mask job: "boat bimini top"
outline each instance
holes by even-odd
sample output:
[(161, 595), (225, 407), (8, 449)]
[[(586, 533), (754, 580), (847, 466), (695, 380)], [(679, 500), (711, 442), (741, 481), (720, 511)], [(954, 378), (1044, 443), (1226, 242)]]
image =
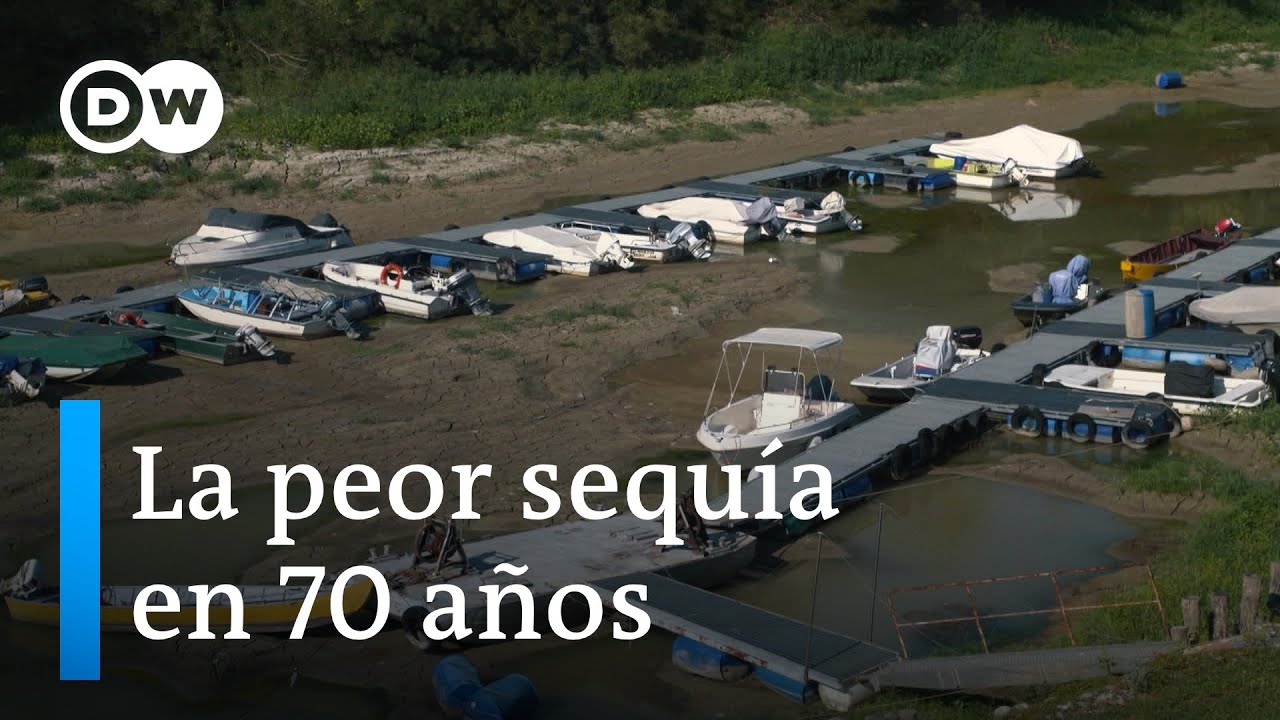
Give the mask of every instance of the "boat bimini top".
[[(726, 407), (735, 401), (755, 346), (795, 349), (796, 353), (794, 365), (788, 370), (781, 370), (774, 366), (765, 364), (765, 351), (761, 351), (762, 392), (767, 395), (779, 393), (807, 397), (813, 400), (838, 401), (831, 379), (822, 374), (817, 352), (841, 345), (844, 339), (838, 333), (814, 330), (789, 328), (762, 328), (726, 341), (722, 345), (722, 357), (703, 416), (710, 411), (721, 375), (725, 375), (729, 386), (729, 396)], [(733, 346), (739, 349), (736, 369), (730, 366), (730, 350)], [(813, 368), (815, 374), (806, 382), (806, 374), (800, 369), (806, 365)]]

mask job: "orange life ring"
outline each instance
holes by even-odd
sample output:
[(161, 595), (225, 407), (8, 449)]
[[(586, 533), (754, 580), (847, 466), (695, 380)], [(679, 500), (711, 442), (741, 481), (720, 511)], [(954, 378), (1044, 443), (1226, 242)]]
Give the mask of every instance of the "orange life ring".
[(380, 284), (388, 284), (388, 276), (393, 270), (396, 274), (396, 279), (394, 287), (398, 289), (404, 274), (403, 268), (399, 265), (395, 263), (389, 263), (381, 270), (380, 280)]
[(142, 326), (145, 322), (141, 317), (131, 312), (125, 311), (117, 314), (114, 319), (117, 324), (124, 325)]

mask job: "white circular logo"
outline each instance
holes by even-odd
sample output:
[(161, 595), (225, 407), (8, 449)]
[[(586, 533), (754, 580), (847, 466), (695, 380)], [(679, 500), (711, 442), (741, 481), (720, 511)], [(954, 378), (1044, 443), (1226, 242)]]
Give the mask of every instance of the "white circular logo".
[[(210, 142), (220, 126), (224, 111), (224, 102), (220, 88), (211, 74), (197, 64), (181, 60), (163, 61), (140, 74), (126, 63), (110, 60), (98, 60), (81, 67), (65, 83), (60, 100), (60, 114), (64, 127), (73, 141), (87, 150), (101, 154), (119, 153), (133, 147), (140, 139), (158, 151), (174, 154), (192, 152)], [(141, 119), (136, 128), (122, 139), (110, 142), (100, 142), (87, 137), (75, 123), (71, 110), (72, 97), (83, 81), (97, 72), (115, 72), (127, 78), (138, 90), (142, 105)], [(119, 89), (89, 87), (87, 125), (95, 127), (108, 127), (118, 125), (129, 116), (130, 100)]]

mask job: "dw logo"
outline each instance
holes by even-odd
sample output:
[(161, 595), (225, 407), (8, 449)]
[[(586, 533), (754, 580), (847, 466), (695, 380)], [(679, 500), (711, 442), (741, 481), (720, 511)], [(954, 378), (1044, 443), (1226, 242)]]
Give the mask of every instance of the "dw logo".
[[(192, 152), (210, 141), (221, 124), (224, 107), (221, 91), (213, 76), (197, 64), (181, 60), (163, 61), (141, 74), (125, 63), (111, 60), (98, 60), (81, 67), (68, 79), (61, 92), (60, 113), (65, 130), (77, 144), (89, 151), (101, 154), (113, 154), (127, 150), (141, 140), (158, 151), (175, 154)], [(124, 138), (108, 142), (97, 141), (87, 137), (76, 125), (71, 112), (73, 96), (83, 81), (94, 73), (113, 72), (124, 76), (137, 88), (143, 108), (137, 126)], [(130, 115), (130, 98), (118, 88), (89, 86), (87, 90), (87, 126), (92, 127), (112, 127), (121, 125)]]

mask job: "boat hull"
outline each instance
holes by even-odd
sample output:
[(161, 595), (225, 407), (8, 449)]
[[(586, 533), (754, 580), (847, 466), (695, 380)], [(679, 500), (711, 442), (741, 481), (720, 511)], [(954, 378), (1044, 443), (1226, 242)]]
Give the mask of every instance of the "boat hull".
[(345, 232), (334, 233), (272, 242), (257, 246), (231, 246), (232, 240), (225, 241), (229, 246), (202, 251), (181, 252), (182, 244), (177, 245), (170, 259), (174, 266), (185, 269), (208, 268), (246, 264), (313, 253), (335, 248), (352, 246), (353, 242)]
[[(844, 431), (858, 422), (860, 414), (856, 406), (850, 404), (847, 408), (823, 417), (817, 420), (774, 433), (768, 432), (741, 434), (724, 433), (710, 430), (704, 421), (697, 433), (698, 441), (710, 451), (719, 465), (741, 465), (747, 468), (766, 463), (777, 464), (803, 453), (817, 440), (825, 439)], [(761, 452), (776, 439), (783, 446), (765, 458)]]
[(179, 296), (179, 300), (188, 311), (201, 320), (226, 327), (237, 328), (247, 323), (252, 324), (262, 333), (280, 337), (312, 339), (334, 335), (338, 332), (326, 322), (318, 319), (302, 323), (287, 322), (233, 312), (213, 307)]
[(398, 290), (392, 285), (384, 285), (376, 281), (342, 273), (327, 264), (322, 269), (322, 274), (325, 279), (335, 283), (377, 293), (384, 310), (391, 313), (422, 319), (434, 319), (454, 314), (454, 308), (449, 301), (434, 293), (417, 293), (408, 289)]

